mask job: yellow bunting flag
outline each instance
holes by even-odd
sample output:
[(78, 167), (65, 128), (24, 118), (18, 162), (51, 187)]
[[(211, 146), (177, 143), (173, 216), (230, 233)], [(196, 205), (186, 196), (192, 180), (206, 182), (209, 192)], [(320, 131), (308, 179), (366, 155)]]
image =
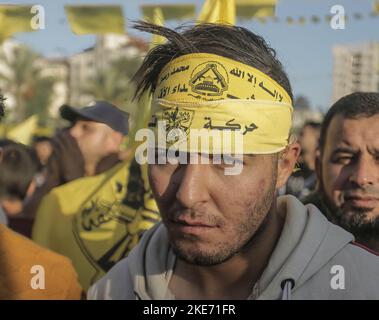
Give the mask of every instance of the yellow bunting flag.
[(302, 16), (301, 18), (300, 16), (298, 21), (300, 23), (298, 24), (305, 25), (306, 21), (306, 18)]
[(106, 34), (108, 33), (125, 34), (125, 28), (123, 12), (121, 6), (115, 5), (66, 5), (65, 9), (69, 23), (73, 32), (78, 35), (89, 34)]
[[(144, 20), (155, 24), (156, 25), (163, 26), (165, 22), (164, 21), (164, 17), (161, 8), (157, 7), (155, 7), (151, 13), (151, 16), (146, 14)], [(163, 44), (166, 40), (165, 38), (159, 35), (153, 34), (152, 39), (150, 43), (150, 48), (152, 48), (156, 46), (156, 45)]]
[(191, 4), (171, 4), (149, 5), (141, 5), (141, 9), (143, 16), (151, 21), (154, 14), (155, 9), (160, 9), (165, 21), (173, 20), (192, 19), (195, 14), (195, 5)]
[(133, 126), (131, 126), (129, 134), (130, 138), (127, 143), (127, 149), (133, 152), (140, 143), (135, 140), (134, 138), (138, 130), (146, 127), (151, 117), (151, 104), (152, 98), (151, 93), (145, 92), (138, 102), (137, 110), (141, 110), (140, 112), (136, 112), (134, 121), (133, 122)]
[(287, 24), (293, 25), (292, 24), (294, 23), (294, 19), (291, 17), (287, 17), (286, 20)]
[(119, 261), (128, 255), (130, 251), (138, 242), (144, 232), (151, 227), (160, 219), (157, 208), (148, 183), (146, 166), (139, 166), (136, 161), (122, 163), (102, 174), (96, 176), (79, 179), (53, 189), (43, 200), (38, 210), (32, 233), (32, 239), (41, 245), (70, 258), (78, 274), (81, 286), (86, 290)]
[(7, 138), (18, 142), (27, 145), (31, 142), (31, 139), (37, 127), (38, 121), (38, 116), (34, 115), (27, 119), (23, 122), (14, 127), (6, 133)]
[(242, 19), (261, 18), (267, 17), (275, 15), (275, 7), (277, 3), (277, 0), (236, 0), (236, 13), (237, 17)]
[[(195, 6), (191, 4), (176, 5), (166, 4), (160, 5), (142, 5), (141, 10), (145, 21), (146, 21), (162, 26), (166, 23), (164, 22), (170, 20), (175, 20), (190, 19), (194, 17), (195, 11)], [(165, 42), (165, 38), (154, 34), (151, 43), (151, 47)]]
[(317, 16), (312, 16), (311, 19), (312, 23), (319, 23), (320, 22), (320, 18)]
[(265, 24), (266, 23), (266, 19), (263, 17), (258, 17), (257, 19), (261, 24)]
[(231, 24), (235, 24), (236, 17), (236, 13), (235, 0), (206, 0), (202, 8), (198, 18), (198, 22), (215, 23)]
[(10, 5), (0, 4), (0, 44), (6, 39), (10, 37), (14, 34), (20, 32), (31, 32), (36, 30), (32, 28), (32, 20), (35, 13), (32, 12), (32, 6), (20, 5)]
[(374, 0), (373, 3), (373, 13), (376, 13), (374, 14), (379, 15), (379, 0)]
[(39, 126), (34, 130), (33, 135), (36, 136), (41, 136), (52, 137), (54, 133), (54, 129), (51, 127), (45, 127)]

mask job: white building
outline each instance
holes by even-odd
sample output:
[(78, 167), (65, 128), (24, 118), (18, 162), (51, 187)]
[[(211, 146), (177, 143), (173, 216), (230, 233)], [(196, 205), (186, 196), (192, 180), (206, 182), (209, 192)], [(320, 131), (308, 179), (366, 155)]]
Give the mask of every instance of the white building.
[(141, 39), (128, 36), (129, 35), (118, 35), (108, 34), (110, 35), (98, 36), (95, 46), (88, 49), (80, 53), (74, 55), (68, 58), (69, 68), (69, 97), (68, 102), (73, 105), (78, 106), (82, 106), (89, 103), (93, 98), (83, 92), (90, 81), (94, 80), (98, 72), (107, 67), (112, 62), (122, 57), (131, 58), (139, 57), (145, 54), (148, 48), (148, 44)]
[(334, 61), (333, 74), (333, 103), (343, 96), (357, 91), (372, 92), (379, 92), (379, 43), (362, 43), (364, 44), (344, 45), (338, 45), (333, 47), (333, 57)]
[[(116, 35), (110, 34), (98, 37), (95, 46), (84, 51), (65, 58), (50, 58), (42, 57), (37, 60), (38, 65), (42, 71), (42, 76), (53, 77), (56, 81), (53, 88), (53, 94), (49, 108), (50, 116), (54, 118), (58, 117), (58, 111), (60, 106), (66, 103), (76, 106), (84, 106), (93, 100), (93, 97), (84, 93), (87, 86), (90, 81), (94, 80), (98, 72), (109, 65), (113, 61), (117, 60), (122, 57), (130, 58), (141, 57), (148, 51), (148, 43), (141, 39), (125, 35)], [(15, 55), (13, 51), (23, 45), (15, 41), (10, 39), (3, 42), (0, 46), (0, 53), (5, 55), (11, 60)], [(7, 103), (8, 111), (15, 107), (15, 99), (8, 92), (7, 97)], [(13, 73), (0, 58), (0, 72), (4, 74)], [(0, 90), (5, 84), (0, 81)]]
[(87, 83), (93, 80), (96, 74), (96, 57), (94, 48), (90, 48), (80, 53), (74, 55), (68, 58), (69, 72), (68, 90), (69, 92), (68, 102), (73, 105), (83, 105), (87, 103), (91, 98), (84, 95), (83, 92)]
[(294, 113), (293, 114), (292, 130), (295, 132), (299, 131), (307, 121), (319, 122), (320, 123), (322, 122), (324, 115), (320, 110), (315, 110), (311, 109), (307, 110), (303, 110), (295, 109)]
[[(36, 60), (36, 64), (41, 70), (41, 77), (53, 77), (56, 81), (53, 88), (53, 93), (50, 106), (49, 107), (50, 115), (56, 117), (59, 106), (66, 102), (68, 94), (67, 90), (68, 78), (68, 65), (66, 59), (58, 58), (45, 58), (41, 57)], [(1, 44), (0, 49), (0, 53), (4, 58), (0, 60), (0, 73), (12, 77), (13, 69), (12, 71), (6, 61), (10, 62), (14, 61), (16, 55), (15, 51), (23, 46), (22, 44), (12, 39), (8, 39)], [(15, 106), (16, 102), (14, 97), (10, 91), (5, 92), (7, 100), (7, 108), (10, 112)], [(0, 89), (6, 87), (5, 83), (0, 81)]]

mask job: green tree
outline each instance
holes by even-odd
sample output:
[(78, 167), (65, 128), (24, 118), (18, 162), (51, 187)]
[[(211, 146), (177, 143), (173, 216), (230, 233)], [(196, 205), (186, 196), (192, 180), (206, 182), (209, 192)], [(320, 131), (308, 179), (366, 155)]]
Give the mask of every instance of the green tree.
[[(39, 55), (26, 46), (22, 45), (13, 49), (12, 54), (6, 54), (0, 51), (0, 58), (3, 67), (0, 71), (0, 80), (4, 85), (4, 93), (14, 97), (15, 101), (14, 118), (18, 121), (22, 121), (29, 115), (33, 114), (33, 111), (39, 110), (38, 115), (46, 117), (48, 105), (51, 99), (53, 82), (52, 78), (45, 78), (42, 74), (42, 69), (38, 64)], [(27, 110), (31, 105), (33, 110)], [(40, 103), (37, 109), (36, 104)]]
[(38, 115), (39, 119), (39, 123), (42, 125), (46, 125), (48, 118), (49, 111), (48, 109), (51, 103), (52, 97), (53, 88), (55, 83), (56, 79), (52, 77), (43, 77), (35, 81), (31, 87), (33, 94), (26, 102), (25, 109), (25, 116), (29, 117), (32, 115)]
[(135, 109), (135, 105), (132, 100), (135, 90), (131, 81), (132, 77), (138, 68), (141, 62), (141, 60), (137, 58), (130, 58), (122, 57), (112, 62), (108, 67), (98, 71), (94, 79), (85, 88), (82, 93), (85, 94), (90, 95), (97, 100), (105, 100), (131, 112)]

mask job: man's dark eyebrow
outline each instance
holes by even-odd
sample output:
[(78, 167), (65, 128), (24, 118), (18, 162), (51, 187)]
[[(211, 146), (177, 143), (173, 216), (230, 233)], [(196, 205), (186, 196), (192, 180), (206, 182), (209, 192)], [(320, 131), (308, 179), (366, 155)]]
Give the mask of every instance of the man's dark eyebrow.
[(336, 147), (338, 148), (334, 149), (332, 153), (334, 154), (341, 153), (357, 153), (357, 150), (351, 149), (353, 148), (345, 147)]
[(375, 156), (379, 156), (379, 149), (375, 148), (371, 150), (369, 150), (369, 152), (370, 154)]

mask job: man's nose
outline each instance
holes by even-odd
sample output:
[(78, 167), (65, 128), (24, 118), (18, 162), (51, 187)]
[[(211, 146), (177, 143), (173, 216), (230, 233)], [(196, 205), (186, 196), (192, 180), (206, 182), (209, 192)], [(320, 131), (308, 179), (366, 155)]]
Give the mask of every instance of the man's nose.
[(350, 181), (355, 184), (359, 186), (370, 185), (368, 184), (373, 184), (378, 181), (379, 165), (375, 164), (373, 160), (368, 157), (362, 156), (359, 160), (356, 165), (353, 169), (353, 171), (350, 177)]
[(179, 188), (177, 189), (176, 196), (177, 200), (181, 203), (181, 205), (187, 208), (192, 208), (200, 204), (207, 202), (210, 198), (208, 186), (209, 181), (208, 170), (209, 165), (205, 164), (189, 164), (184, 167), (181, 179)]

